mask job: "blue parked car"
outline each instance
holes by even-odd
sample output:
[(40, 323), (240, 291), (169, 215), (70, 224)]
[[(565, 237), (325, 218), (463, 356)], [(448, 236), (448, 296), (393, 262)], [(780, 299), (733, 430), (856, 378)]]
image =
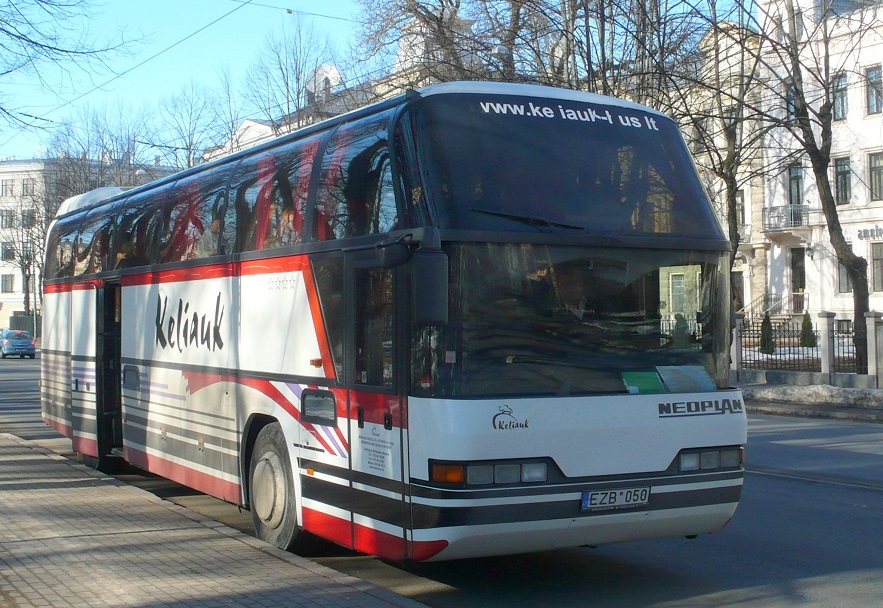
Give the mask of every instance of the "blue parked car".
[(35, 341), (30, 332), (18, 330), (4, 330), (0, 336), (0, 355), (4, 359), (11, 355), (17, 355), (22, 358), (26, 357), (35, 358)]

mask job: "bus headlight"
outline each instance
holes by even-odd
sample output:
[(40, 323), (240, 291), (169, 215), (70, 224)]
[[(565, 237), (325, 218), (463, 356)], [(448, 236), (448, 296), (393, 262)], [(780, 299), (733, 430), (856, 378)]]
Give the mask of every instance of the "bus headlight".
[(681, 452), (678, 459), (678, 470), (682, 472), (713, 470), (740, 467), (744, 462), (744, 448), (740, 447), (728, 447), (730, 448), (692, 450)]
[(547, 479), (547, 467), (546, 463), (527, 463), (521, 466), (521, 481), (526, 483), (545, 482)]

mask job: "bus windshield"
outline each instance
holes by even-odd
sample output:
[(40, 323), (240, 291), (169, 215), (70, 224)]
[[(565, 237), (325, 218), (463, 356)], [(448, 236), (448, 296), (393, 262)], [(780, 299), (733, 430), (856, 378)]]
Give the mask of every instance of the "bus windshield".
[(416, 328), (412, 366), (412, 392), (417, 395), (469, 397), (514, 395), (579, 395), (634, 392), (630, 379), (643, 377), (651, 383), (650, 392), (663, 392), (666, 366), (686, 366), (692, 376), (706, 380), (693, 390), (716, 390), (727, 386), (727, 302), (727, 253), (709, 252), (487, 243), (483, 244), (459, 243), (445, 245), (451, 261), (450, 320), (444, 328)]
[(470, 94), (466, 95), (426, 97), (412, 109), (427, 200), (433, 223), (442, 228), (618, 236), (661, 235), (722, 241), (723, 234), (712, 212), (675, 123), (661, 115), (636, 108), (571, 101)]

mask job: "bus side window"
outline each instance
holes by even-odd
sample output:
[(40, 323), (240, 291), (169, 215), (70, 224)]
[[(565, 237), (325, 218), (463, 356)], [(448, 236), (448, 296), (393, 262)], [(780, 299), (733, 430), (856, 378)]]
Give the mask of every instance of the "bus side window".
[(332, 137), (324, 154), (317, 198), (317, 221), (313, 231), (313, 237), (319, 240), (367, 235), (383, 232), (395, 228), (398, 220), (391, 178), (384, 185), (384, 172), (388, 169), (389, 161), (387, 133), (391, 112), (386, 112), (341, 127)]
[(73, 254), (76, 242), (78, 218), (70, 218), (58, 222), (47, 239), (47, 247), (46, 266), (44, 270), (45, 278), (49, 279), (72, 276), (73, 270)]
[(127, 201), (126, 208), (127, 212), (120, 218), (119, 223), (114, 231), (113, 252), (114, 268), (128, 268), (150, 264), (159, 257), (152, 254), (157, 250), (158, 230), (162, 222), (162, 205), (154, 203), (151, 196), (143, 195), (138, 199)]
[(313, 259), (312, 266), (331, 355), (337, 378), (343, 378), (343, 351), (345, 310), (343, 298), (344, 285), (343, 280), (343, 257), (321, 257)]
[(309, 193), (310, 179), (314, 160), (319, 144), (319, 137), (314, 137), (309, 139), (295, 142), (280, 152), (276, 171), (265, 199), (260, 195), (258, 202), (256, 248), (267, 249), (295, 245), (303, 242), (303, 230), (306, 201)]
[(224, 223), (224, 242), (228, 245), (232, 236), (234, 252), (251, 251), (257, 249), (264, 239), (269, 221), (273, 179), (276, 160), (272, 154), (244, 160), (240, 168), (235, 185), (232, 189), (235, 194), (232, 208), (228, 205)]
[(393, 365), (395, 348), (393, 330), (393, 317), (392, 270), (380, 268), (371, 268), (355, 270), (355, 300), (362, 304), (356, 307), (355, 332), (355, 384), (390, 387), (393, 383)]
[(97, 216), (88, 216), (77, 238), (77, 242), (74, 274), (79, 275), (98, 273), (113, 266), (109, 264), (110, 237), (112, 230), (112, 215), (101, 214)]
[(213, 256), (217, 254), (221, 219), (220, 214), (226, 195), (226, 172), (222, 171), (205, 176), (192, 178), (176, 185), (176, 201), (171, 211), (170, 223), (163, 248), (163, 261), (168, 262)]

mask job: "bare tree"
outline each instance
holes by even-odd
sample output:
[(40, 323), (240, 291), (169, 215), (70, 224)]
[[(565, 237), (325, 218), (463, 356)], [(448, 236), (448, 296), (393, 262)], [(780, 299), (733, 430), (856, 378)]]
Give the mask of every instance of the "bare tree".
[(316, 105), (317, 99), (311, 97), (312, 80), (318, 68), (329, 61), (332, 55), (330, 44), (321, 38), (306, 19), (294, 13), (291, 21), (286, 21), (278, 32), (267, 39), (256, 62), (248, 73), (246, 81), (246, 97), (249, 102), (270, 125), (277, 134), (309, 124), (315, 118), (302, 112), (305, 108)]
[[(813, 5), (811, 10), (803, 11), (804, 6), (792, 0), (777, 0), (768, 4), (746, 5), (745, 12), (757, 16), (755, 28), (761, 35), (760, 56), (763, 68), (764, 95), (767, 109), (764, 117), (776, 135), (776, 147), (781, 149), (779, 163), (786, 161), (795, 150), (809, 161), (815, 187), (831, 244), (838, 260), (846, 269), (852, 286), (854, 323), (859, 326), (869, 308), (868, 264), (866, 259), (854, 252), (844, 235), (830, 178), (835, 110), (836, 80), (840, 74), (856, 74), (855, 69), (865, 36), (883, 27), (877, 4), (824, 1)], [(860, 372), (867, 369), (867, 346), (865, 333), (855, 332), (856, 363)]]
[(217, 98), (209, 91), (191, 82), (178, 94), (160, 101), (158, 117), (163, 127), (152, 146), (158, 150), (167, 164), (179, 170), (195, 166), (202, 161), (203, 153), (209, 146), (217, 142), (221, 134), (226, 133), (226, 129), (219, 128), (221, 112)]
[(239, 150), (241, 144), (238, 140), (237, 130), (242, 121), (243, 114), (240, 99), (235, 89), (229, 70), (220, 71), (218, 86), (216, 90), (216, 97), (218, 101), (218, 118), (216, 139), (229, 145), (231, 153)]
[[(100, 42), (84, 34), (80, 24), (94, 14), (93, 0), (1, 0), (0, 5), (0, 78), (8, 78), (21, 74), (43, 81), (42, 70), (47, 66), (77, 67), (87, 71), (111, 50), (118, 49), (120, 45)], [(0, 95), (0, 117), (19, 125), (30, 125), (36, 117), (20, 112), (15, 106), (15, 102), (7, 96)]]

